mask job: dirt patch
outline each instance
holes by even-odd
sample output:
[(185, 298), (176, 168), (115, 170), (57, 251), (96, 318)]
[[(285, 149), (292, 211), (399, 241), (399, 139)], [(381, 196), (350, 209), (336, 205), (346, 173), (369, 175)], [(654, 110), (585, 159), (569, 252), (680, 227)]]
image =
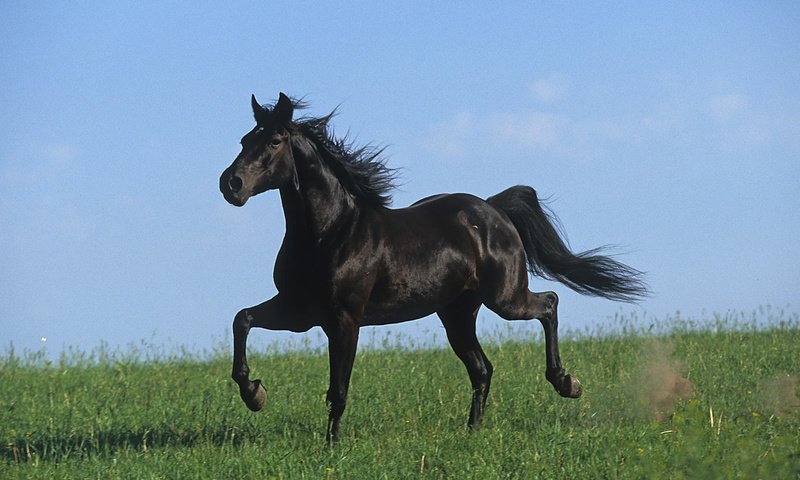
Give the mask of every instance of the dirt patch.
[(637, 392), (637, 402), (647, 415), (653, 417), (660, 422), (665, 419), (673, 412), (675, 404), (680, 400), (685, 400), (691, 397), (693, 390), (693, 384), (685, 375), (687, 368), (686, 363), (672, 358), (674, 346), (668, 343), (653, 341), (645, 345), (641, 354), (642, 364), (640, 376), (642, 382)]

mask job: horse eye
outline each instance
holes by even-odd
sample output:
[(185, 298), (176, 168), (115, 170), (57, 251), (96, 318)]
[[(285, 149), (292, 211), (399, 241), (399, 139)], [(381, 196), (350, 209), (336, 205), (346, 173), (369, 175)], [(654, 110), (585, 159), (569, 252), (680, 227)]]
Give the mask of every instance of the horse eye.
[(274, 147), (278, 147), (281, 143), (281, 139), (277, 138), (273, 138), (270, 142), (270, 146)]

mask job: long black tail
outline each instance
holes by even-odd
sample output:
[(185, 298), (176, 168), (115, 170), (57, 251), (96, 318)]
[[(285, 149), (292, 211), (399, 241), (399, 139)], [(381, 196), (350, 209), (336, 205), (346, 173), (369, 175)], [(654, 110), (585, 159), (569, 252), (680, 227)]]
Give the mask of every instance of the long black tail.
[(540, 202), (534, 189), (526, 186), (515, 186), (487, 199), (488, 203), (506, 213), (520, 234), (527, 257), (528, 269), (533, 274), (547, 279), (559, 281), (579, 293), (603, 297), (617, 301), (634, 302), (648, 294), (648, 288), (643, 279), (643, 273), (601, 254), (601, 249), (593, 249), (577, 254), (572, 253), (559, 234), (555, 225), (557, 220), (551, 212), (545, 210)]

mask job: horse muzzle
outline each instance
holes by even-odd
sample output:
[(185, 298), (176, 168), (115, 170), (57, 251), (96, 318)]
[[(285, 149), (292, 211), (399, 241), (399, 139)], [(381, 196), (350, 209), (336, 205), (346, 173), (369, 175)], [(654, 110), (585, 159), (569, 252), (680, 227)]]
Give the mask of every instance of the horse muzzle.
[(225, 171), (220, 178), (220, 190), (227, 202), (235, 206), (240, 207), (244, 205), (250, 196), (243, 187), (244, 183), (240, 177)]

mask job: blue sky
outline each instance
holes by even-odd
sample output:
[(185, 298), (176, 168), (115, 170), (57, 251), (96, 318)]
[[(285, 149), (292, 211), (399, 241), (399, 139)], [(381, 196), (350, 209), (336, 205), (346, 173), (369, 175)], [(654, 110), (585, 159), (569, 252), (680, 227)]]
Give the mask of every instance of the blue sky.
[[(800, 5), (777, 2), (634, 2), (596, 3), (506, 2), (494, 7), (475, 2), (285, 2), (275, 5), (156, 2), (1, 2), (0, 10), (0, 236), (0, 346), (56, 353), (68, 346), (89, 350), (105, 340), (111, 347), (147, 342), (203, 349), (225, 341), (235, 311), (273, 296), (272, 266), (284, 229), (278, 193), (265, 193), (239, 210), (225, 203), (217, 189), (218, 176), (238, 152), (238, 139), (253, 126), (248, 96), (253, 92), (266, 104), (282, 91), (310, 102), (310, 114), (323, 115), (339, 105), (336, 132), (349, 132), (359, 142), (386, 146), (391, 166), (402, 168), (402, 182), (393, 204), (401, 207), (432, 193), (465, 191), (486, 197), (514, 184), (529, 184), (550, 200), (576, 251), (606, 244), (619, 245), (620, 259), (646, 272), (655, 295), (635, 307), (576, 295), (560, 285), (534, 279), (532, 288), (561, 294), (561, 326), (578, 329), (607, 324), (616, 313), (635, 314), (644, 322), (663, 320), (679, 311), (684, 317), (753, 310), (766, 305), (796, 313), (800, 302), (797, 286), (800, 252)], [(422, 338), (432, 333), (444, 338), (434, 318), (398, 330)], [(504, 323), (483, 309), (480, 325), (491, 331)], [(253, 333), (256, 342), (285, 341), (293, 336)]]

